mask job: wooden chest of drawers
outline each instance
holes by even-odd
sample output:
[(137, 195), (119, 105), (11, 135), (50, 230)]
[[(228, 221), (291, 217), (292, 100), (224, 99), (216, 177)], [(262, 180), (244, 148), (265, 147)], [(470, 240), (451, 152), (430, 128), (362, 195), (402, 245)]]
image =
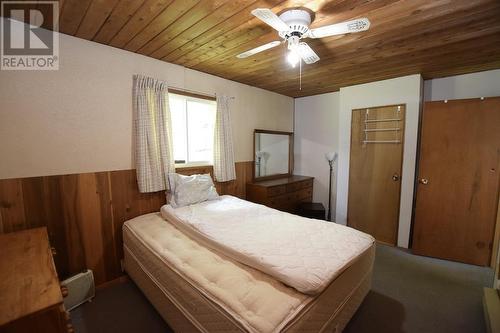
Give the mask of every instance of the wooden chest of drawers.
[(246, 192), (247, 200), (265, 205), (280, 210), (295, 213), (300, 202), (312, 202), (313, 186), (313, 177), (301, 176), (294, 176), (271, 180), (252, 182), (247, 184)]
[(0, 235), (0, 333), (29, 332), (73, 332), (73, 327), (68, 323), (69, 317), (63, 306), (63, 296), (64, 288), (60, 286), (52, 256), (52, 252), (49, 242), (46, 228), (38, 228)]

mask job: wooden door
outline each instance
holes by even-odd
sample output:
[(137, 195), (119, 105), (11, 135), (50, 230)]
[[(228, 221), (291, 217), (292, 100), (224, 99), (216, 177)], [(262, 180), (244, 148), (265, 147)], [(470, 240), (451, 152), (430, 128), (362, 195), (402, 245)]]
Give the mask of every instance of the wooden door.
[(500, 98), (429, 102), (425, 103), (422, 126), (417, 195), (412, 247), (413, 253), (479, 265), (488, 265), (490, 260), (498, 201), (500, 156)]
[(402, 160), (404, 133), (405, 105), (400, 105), (354, 110), (352, 116), (348, 208), (348, 225), (372, 235), (379, 241), (394, 246), (397, 242), (399, 214)]

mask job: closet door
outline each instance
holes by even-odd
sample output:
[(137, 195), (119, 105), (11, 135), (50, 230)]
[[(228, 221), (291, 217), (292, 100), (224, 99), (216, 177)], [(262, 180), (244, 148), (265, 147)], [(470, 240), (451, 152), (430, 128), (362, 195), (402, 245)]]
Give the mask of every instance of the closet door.
[(488, 265), (490, 261), (498, 201), (500, 157), (500, 98), (488, 98), (483, 100), (478, 99), (429, 102), (425, 103), (423, 115), (419, 165), (417, 195), (412, 247), (413, 253), (479, 265)]
[(348, 225), (372, 235), (379, 241), (394, 246), (397, 242), (399, 214), (403, 144), (404, 136), (405, 105), (391, 106), (353, 110), (352, 116), (350, 162), (348, 206)]

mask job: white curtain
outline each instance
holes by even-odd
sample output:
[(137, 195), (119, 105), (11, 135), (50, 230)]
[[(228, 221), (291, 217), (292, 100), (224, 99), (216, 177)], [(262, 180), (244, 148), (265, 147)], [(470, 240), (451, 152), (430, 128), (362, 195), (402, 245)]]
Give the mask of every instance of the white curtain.
[(172, 143), (172, 130), (171, 119), (168, 96), (168, 88), (166, 82), (139, 75), (134, 75), (133, 82), (134, 134), (135, 132), (135, 155), (137, 178), (140, 193), (149, 192), (154, 192), (169, 189), (168, 184), (168, 174), (175, 171)]
[(214, 172), (215, 180), (219, 182), (224, 182), (236, 179), (232, 133), (229, 105), (230, 97), (223, 95), (217, 95), (217, 104), (214, 144)]

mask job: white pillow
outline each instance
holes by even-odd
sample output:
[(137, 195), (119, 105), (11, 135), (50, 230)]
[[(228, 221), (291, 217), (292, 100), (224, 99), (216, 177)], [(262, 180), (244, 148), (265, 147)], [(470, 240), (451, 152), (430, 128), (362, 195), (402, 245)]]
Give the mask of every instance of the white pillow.
[(198, 174), (190, 176), (186, 176), (174, 173), (168, 174), (171, 195), (169, 204), (174, 208), (181, 207), (201, 202), (218, 198), (218, 194), (216, 190), (210, 174)]

